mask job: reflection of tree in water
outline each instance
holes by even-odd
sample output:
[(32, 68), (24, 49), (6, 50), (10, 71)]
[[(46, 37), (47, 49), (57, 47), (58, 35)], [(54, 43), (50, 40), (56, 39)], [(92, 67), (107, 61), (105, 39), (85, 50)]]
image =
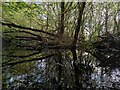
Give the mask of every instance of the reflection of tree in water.
[[(81, 62), (78, 62), (78, 73), (80, 76), (80, 78), (79, 78), (82, 83), (83, 88), (94, 88), (92, 89), (99, 88), (106, 89), (120, 88), (119, 86), (120, 78), (119, 61), (120, 57), (118, 52), (119, 52), (119, 47), (117, 43), (119, 42), (119, 38), (118, 37), (117, 42), (112, 38), (113, 39), (109, 39), (109, 37), (107, 37), (98, 42), (93, 43), (94, 48), (96, 51), (96, 52), (89, 55), (89, 57), (93, 54), (94, 56), (101, 57), (99, 60), (99, 58), (92, 58), (88, 60), (88, 54), (90, 53), (84, 53), (83, 57), (81, 60)], [(57, 67), (55, 63), (57, 62), (57, 58), (54, 57), (50, 59), (44, 59), (39, 61), (35, 64), (36, 68), (32, 69), (33, 73), (30, 74), (30, 75), (14, 76), (10, 78), (9, 84), (14, 86), (14, 80), (16, 80), (19, 85), (18, 86), (13, 88), (31, 87), (31, 86), (36, 88), (36, 86), (40, 87), (45, 88), (45, 86), (52, 88), (56, 88), (58, 83), (57, 73), (54, 73), (58, 71)], [(63, 78), (63, 82), (62, 83), (66, 84), (64, 87), (72, 88), (70, 87), (72, 84), (69, 87), (69, 83), (72, 82), (73, 78), (73, 71), (71, 71), (69, 72), (68, 70), (72, 69), (72, 64), (69, 63), (73, 62), (67, 59), (71, 59), (63, 54), (64, 60), (67, 60), (63, 63), (67, 66), (63, 68), (65, 72), (63, 72), (64, 77)], [(93, 62), (92, 63), (93, 59), (97, 60), (99, 62)], [(50, 83), (52, 84), (45, 85), (45, 83)], [(112, 46), (112, 43), (113, 42), (114, 42), (114, 46)], [(102, 45), (105, 48), (101, 48)], [(116, 35), (115, 40), (117, 37)], [(47, 74), (50, 73), (51, 75)], [(65, 78), (67, 79), (64, 80), (64, 78)], [(106, 47), (110, 46), (109, 47), (109, 48)], [(71, 79), (71, 80), (68, 79), (72, 78)], [(68, 80), (70, 81), (65, 81)], [(112, 42), (110, 42), (111, 40)], [(118, 54), (116, 54), (117, 52)], [(108, 56), (109, 54), (109, 58)], [(56, 61), (53, 61), (54, 60)]]
[[(85, 2), (81, 3), (67, 3), (61, 2), (63, 3), (51, 3), (50, 5), (52, 8), (47, 9), (45, 13), (41, 11), (44, 10), (44, 6), (49, 7), (49, 3), (40, 3), (40, 5), (31, 4), (31, 7), (29, 4), (21, 3), (10, 4), (14, 8), (5, 8), (4, 10), (10, 9), (10, 13), (11, 17), (10, 20), (14, 19), (11, 13), (15, 14), (18, 10), (23, 8), (22, 14), (29, 17), (35, 18), (36, 14), (37, 13), (43, 16), (44, 13), (48, 18), (38, 18), (34, 20), (40, 22), (39, 19), (43, 22), (40, 26), (45, 23), (40, 29), (36, 29), (31, 26), (32, 25), (30, 22), (30, 28), (26, 21), (24, 25), (20, 24), (16, 22), (16, 18), (13, 22), (8, 22), (6, 19), (2, 21), (5, 30), (3, 33), (3, 50), (5, 55), (3, 55), (3, 86), (5, 88), (14, 90), (31, 88), (45, 90), (64, 90), (68, 89), (77, 90), (85, 90), (90, 89), (94, 90), (98, 89), (105, 90), (113, 89), (112, 90), (119, 88), (119, 77), (120, 73), (119, 69), (120, 65), (120, 40), (119, 33), (115, 34), (109, 34), (107, 31), (107, 17), (105, 24), (106, 30), (107, 34), (103, 35), (99, 34), (99, 27), (102, 27), (100, 23), (105, 20), (97, 20), (102, 18), (95, 16), (99, 18), (94, 20), (94, 13), (99, 13), (102, 15), (103, 11), (101, 12), (96, 12), (102, 9), (97, 10), (93, 10), (93, 6), (97, 4), (93, 3), (87, 4)], [(33, 7), (37, 9), (37, 12), (33, 13), (33, 16), (28, 16), (31, 15), (29, 11), (24, 12), (24, 8), (28, 7), (34, 11)], [(51, 13), (49, 18), (49, 12), (48, 14), (49, 9), (54, 13), (58, 13), (58, 17)], [(88, 32), (83, 30), (87, 28), (89, 35), (84, 34)], [(92, 26), (97, 23), (95, 22), (99, 23), (95, 28)], [(53, 21), (58, 24), (54, 27)], [(86, 16), (86, 12), (91, 14)], [(98, 31), (91, 31), (96, 29), (97, 27)], [(91, 8), (89, 13), (89, 6), (89, 4)], [(15, 9), (15, 13), (11, 11)], [(71, 14), (75, 11), (75, 15)], [(52, 16), (52, 20), (48, 20)], [(52, 31), (51, 29), (52, 23), (53, 24)], [(35, 27), (39, 28), (38, 27), (35, 23)], [(70, 15), (64, 13), (69, 13), (70, 11)], [(41, 12), (38, 13), (40, 8)], [(9, 3), (5, 4), (9, 6)], [(9, 17), (8, 11), (6, 11)], [(57, 10), (59, 12), (53, 12)], [(86, 20), (82, 20), (83, 17)], [(57, 9), (59, 6), (60, 10)], [(20, 15), (17, 13), (18, 17)], [(114, 20), (117, 26), (116, 21)], [(55, 30), (54, 32), (53, 27)], [(106, 11), (107, 13), (107, 8)]]
[(117, 34), (113, 35), (109, 34), (111, 35), (109, 35), (106, 37), (100, 37), (103, 39), (99, 42), (94, 43), (94, 47), (96, 48), (96, 56), (100, 57), (98, 59), (100, 60), (101, 64), (101, 66), (105, 66), (103, 65), (107, 66), (112, 67), (110, 68), (119, 67), (120, 65), (119, 66), (120, 60), (120, 46), (119, 48), (120, 43), (120, 39), (119, 34), (117, 37)]
[(101, 67), (97, 67), (96, 69), (97, 71), (91, 75), (93, 76), (92, 78), (97, 81), (97, 85), (100, 87), (104, 88), (105, 89), (109, 88), (113, 89), (111, 88), (116, 88), (120, 89), (120, 82), (119, 84), (120, 80), (120, 46), (119, 48), (120, 40), (119, 35), (115, 34), (116, 35), (110, 35), (112, 34), (108, 35), (107, 37), (100, 37), (103, 39), (99, 42), (95, 42), (94, 45), (96, 49), (96, 56), (98, 57), (100, 58), (98, 58), (100, 62), (98, 66), (99, 66)]

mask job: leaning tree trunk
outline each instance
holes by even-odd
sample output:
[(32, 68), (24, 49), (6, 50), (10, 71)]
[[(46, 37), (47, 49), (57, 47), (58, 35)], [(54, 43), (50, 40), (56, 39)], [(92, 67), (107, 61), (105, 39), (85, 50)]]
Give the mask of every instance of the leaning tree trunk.
[[(74, 36), (73, 45), (74, 46), (71, 51), (72, 51), (73, 59), (74, 73), (75, 85), (74, 86), (75, 90), (79, 90), (82, 89), (82, 85), (79, 81), (79, 76), (77, 64), (77, 57), (76, 48), (76, 44), (77, 42), (80, 29), (82, 20), (83, 11), (86, 3), (84, 2), (80, 3), (79, 1), (78, 4), (78, 11), (79, 9), (78, 14), (78, 18), (76, 27)], [(80, 7), (80, 5), (81, 5), (81, 6)]]

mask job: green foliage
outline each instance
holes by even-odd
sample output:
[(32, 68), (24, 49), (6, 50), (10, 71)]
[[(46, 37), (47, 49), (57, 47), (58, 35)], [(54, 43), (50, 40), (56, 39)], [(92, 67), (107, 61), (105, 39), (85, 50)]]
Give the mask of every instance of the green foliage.
[[(70, 2), (72, 3), (66, 2), (64, 6), (65, 11), (61, 13), (61, 3), (57, 2), (46, 2), (48, 3), (42, 2), (38, 3), (20, 2), (2, 2), (2, 22), (9, 24), (10, 25), (3, 25), (3, 55), (3, 87), (7, 89), (11, 89), (26, 88), (26, 87), (31, 88), (33, 87), (41, 89), (57, 90), (60, 84), (64, 90), (69, 89), (73, 89), (75, 85), (74, 86), (75, 80), (75, 68), (77, 68), (77, 73), (79, 77), (79, 81), (82, 83), (82, 87), (86, 89), (95, 87), (97, 90), (97, 82), (91, 79), (91, 75), (95, 73), (95, 69), (97, 65), (101, 62), (95, 55), (96, 51), (95, 47), (93, 43), (101, 41), (101, 36), (105, 34), (105, 35), (109, 33), (113, 33), (113, 29), (115, 29), (115, 33), (117, 33), (118, 19), (117, 20), (118, 11), (118, 7), (117, 3), (99, 3), (87, 2), (82, 16), (83, 16), (80, 27), (80, 31), (78, 35), (77, 43), (75, 43), (76, 47), (73, 45), (74, 35), (76, 28), (79, 14), (78, 7), (78, 3)], [(58, 31), (61, 30), (61, 16), (64, 12), (64, 34), (58, 38), (59, 34)], [(72, 51), (75, 47), (76, 55), (76, 60), (74, 60), (74, 56)], [(52, 55), (48, 58), (42, 58), (47, 55)], [(106, 14), (108, 14), (108, 19), (106, 19)], [(81, 2), (79, 6), (82, 6)], [(107, 26), (105, 25), (107, 20)], [(17, 62), (19, 64), (13, 64)], [(60, 69), (61, 71), (61, 77), (60, 74)], [(23, 61), (27, 62), (21, 63)], [(62, 70), (59, 68), (61, 66)], [(53, 34), (54, 36), (49, 35)], [(60, 64), (60, 60), (62, 61)], [(99, 57), (102, 58), (104, 57)]]

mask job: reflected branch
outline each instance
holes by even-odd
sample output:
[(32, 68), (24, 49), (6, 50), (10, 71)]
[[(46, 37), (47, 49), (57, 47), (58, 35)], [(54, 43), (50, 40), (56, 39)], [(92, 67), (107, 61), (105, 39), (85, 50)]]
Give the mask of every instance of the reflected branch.
[(24, 63), (29, 62), (41, 60), (46, 59), (55, 55), (56, 54), (51, 54), (46, 56), (38, 58), (33, 58), (29, 60), (20, 61), (16, 62), (11, 62), (7, 63), (5, 62), (1, 65), (4, 66), (14, 66), (15, 65)]
[(9, 57), (18, 58), (24, 58), (31, 57), (32, 56), (40, 53), (40, 50), (39, 52), (35, 52), (31, 54), (22, 56), (13, 55)]

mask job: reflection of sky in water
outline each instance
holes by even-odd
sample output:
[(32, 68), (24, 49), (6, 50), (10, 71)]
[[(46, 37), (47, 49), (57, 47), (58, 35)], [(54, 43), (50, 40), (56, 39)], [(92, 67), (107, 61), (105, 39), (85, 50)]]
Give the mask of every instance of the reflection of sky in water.
[[(98, 87), (103, 86), (112, 87), (112, 84), (115, 83), (116, 84), (120, 82), (120, 70), (118, 69), (113, 70), (110, 75), (106, 73), (104, 73), (104, 69), (103, 72), (104, 74), (102, 74), (101, 68), (96, 68), (97, 72), (96, 70), (91, 76), (92, 80), (96, 82), (96, 84)], [(117, 87), (118, 87), (118, 86), (117, 85)]]
[[(104, 87), (108, 86), (106, 87), (112, 87), (113, 83), (115, 83), (116, 87), (120, 89), (120, 70), (118, 69), (114, 69), (116, 70), (111, 71), (111, 74), (105, 73), (105, 72), (104, 68), (102, 73), (102, 69), (99, 67), (95, 69), (94, 73), (91, 74), (91, 78), (90, 82), (92, 82), (92, 85), (96, 87), (97, 85), (97, 87), (106, 86)], [(26, 80), (24, 78), (28, 75), (27, 74), (19, 76), (13, 78), (12, 76), (8, 82), (9, 83), (15, 82), (13, 81), (15, 80), (22, 81)], [(42, 60), (38, 61), (38, 69), (44, 71), (46, 64), (45, 65), (46, 61), (44, 60), (40, 61)], [(43, 77), (39, 74), (40, 75), (36, 75), (36, 70), (34, 74), (33, 72), (34, 79), (33, 82), (40, 82), (45, 81), (40, 77)]]
[(41, 63), (41, 61), (42, 60), (38, 61), (38, 66), (37, 64), (38, 68), (39, 69), (44, 70), (46, 63), (44, 58)]

